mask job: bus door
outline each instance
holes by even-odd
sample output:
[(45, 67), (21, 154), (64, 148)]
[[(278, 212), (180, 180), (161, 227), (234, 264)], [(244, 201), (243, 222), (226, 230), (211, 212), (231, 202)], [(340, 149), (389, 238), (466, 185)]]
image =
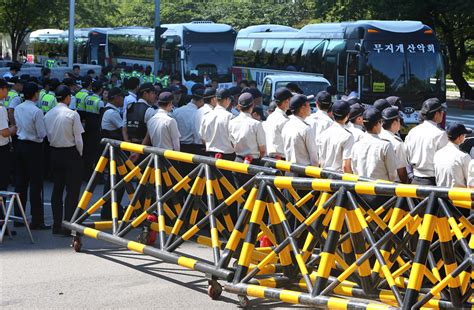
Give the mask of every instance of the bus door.
[(345, 85), (344, 93), (348, 94), (353, 91), (358, 92), (360, 98), (361, 92), (361, 86), (362, 84), (360, 80), (362, 78), (358, 75), (357, 58), (358, 52), (347, 51), (346, 61), (345, 76), (345, 80), (344, 87)]

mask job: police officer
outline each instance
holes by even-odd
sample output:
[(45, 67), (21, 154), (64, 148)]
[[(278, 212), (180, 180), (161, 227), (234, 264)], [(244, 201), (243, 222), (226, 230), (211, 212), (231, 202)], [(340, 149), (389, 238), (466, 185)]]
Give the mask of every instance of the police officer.
[(159, 148), (177, 151), (180, 151), (180, 134), (176, 120), (169, 115), (173, 108), (173, 94), (170, 92), (164, 92), (159, 95), (158, 102), (159, 109), (155, 115), (147, 122), (147, 126), (152, 145)]
[[(16, 122), (18, 139), (15, 148), (16, 172), (15, 183), (15, 191), (19, 193), (22, 204), (26, 207), (29, 187), (29, 194), (32, 218), (32, 224), (29, 228), (36, 229), (51, 229), (44, 224), (44, 209), (41, 195), (43, 183), (43, 140), (46, 134), (42, 111), (35, 105), (39, 95), (39, 90), (37, 84), (30, 82), (26, 82), (23, 88), (23, 92), (25, 101), (15, 108), (14, 115)], [(15, 215), (20, 216), (19, 210), (15, 208)]]
[[(234, 149), (230, 141), (229, 124), (233, 116), (227, 109), (231, 103), (230, 94), (227, 89), (220, 89), (218, 93), (218, 102), (215, 108), (204, 116), (201, 125), (200, 132), (201, 138), (205, 141), (206, 149), (210, 156), (215, 157), (218, 153), (220, 158), (233, 161), (235, 157)], [(253, 100), (253, 97), (248, 93), (244, 93), (239, 98), (239, 100)]]
[(394, 149), (397, 160), (397, 173), (398, 177), (394, 181), (405, 183), (409, 183), (408, 175), (407, 170), (408, 163), (403, 140), (399, 136), (398, 134), (401, 127), (401, 119), (398, 108), (393, 107), (383, 109), (382, 114), (382, 129), (379, 135), (380, 138), (388, 141), (392, 144), (392, 148)]
[(412, 164), (414, 176), (412, 184), (429, 185), (436, 185), (434, 162), (434, 154), (448, 143), (448, 138), (445, 131), (437, 126), (442, 122), (446, 108), (437, 98), (431, 98), (424, 101), (420, 113), (424, 119), (423, 123), (410, 130), (405, 140), (405, 147), (409, 163)]
[(354, 137), (345, 127), (345, 125), (349, 119), (350, 107), (349, 103), (340, 99), (334, 103), (332, 107), (332, 112), (335, 120), (331, 126), (322, 132), (320, 136), (316, 137), (317, 141), (318, 157), (320, 161), (321, 168), (325, 168), (352, 174), (351, 161), (351, 153), (354, 142)]
[[(234, 147), (236, 155), (235, 162), (244, 162), (256, 165), (261, 165), (260, 158), (264, 156), (266, 152), (265, 143), (265, 133), (262, 126), (262, 123), (254, 119), (251, 114), (254, 107), (254, 103), (248, 95), (241, 95), (238, 102), (240, 114), (229, 122), (230, 139), (232, 144)], [(222, 91), (221, 96), (224, 92), (226, 96), (228, 91)]]
[(85, 103), (88, 96), (92, 95), (92, 79), (89, 77), (87, 75), (82, 83), (82, 88), (75, 94), (77, 111), (81, 117), (81, 121), (85, 124), (85, 115), (86, 111), (85, 107)]
[(349, 121), (346, 126), (347, 129), (351, 132), (354, 137), (354, 142), (357, 142), (364, 134), (364, 125), (363, 114), (365, 110), (365, 108), (359, 103), (355, 103), (351, 105), (351, 109), (349, 115)]
[[(202, 140), (200, 135), (199, 132), (202, 122), (203, 116), (213, 110), (214, 108), (217, 104), (216, 89), (209, 87), (205, 89), (204, 94), (203, 101), (204, 99), (204, 105), (200, 108), (197, 110), (194, 123), (195, 123), (194, 129), (195, 131), (195, 136), (199, 137), (199, 140), (203, 141)], [(204, 154), (204, 148), (202, 153), (200, 154)], [(199, 142), (202, 143), (204, 142)]]
[(370, 108), (363, 112), (363, 117), (364, 125), (367, 131), (358, 142), (355, 142), (352, 148), (352, 158), (351, 162), (353, 173), (371, 178), (391, 181), (395, 181), (397, 176), (396, 172), (397, 168), (397, 159), (390, 141), (380, 139), (378, 135), (379, 135), (382, 129), (382, 114), (376, 109)]
[[(53, 224), (53, 234), (63, 234), (68, 232), (60, 226), (63, 220), (70, 220), (78, 203), (82, 177), (83, 164), (82, 159), (83, 145), (82, 134), (84, 130), (81, 123), (79, 114), (68, 107), (71, 101), (72, 94), (68, 86), (62, 85), (56, 89), (55, 95), (58, 102), (56, 106), (46, 113), (44, 120), (51, 151), (51, 166), (53, 174), (53, 180), (54, 184), (51, 199), (54, 223)], [(64, 189), (66, 189), (66, 196), (63, 203), (63, 197)]]
[[(6, 191), (8, 188), (10, 174), (6, 172), (10, 170), (11, 157), (10, 159), (10, 137), (16, 134), (16, 125), (9, 125), (8, 117), (6, 108), (0, 105), (0, 171), (3, 173), (0, 173), (0, 191)], [(8, 83), (4, 79), (0, 79), (0, 101), (4, 100), (7, 96), (8, 90)]]
[(134, 77), (130, 77), (130, 78), (125, 79), (123, 84), (125, 89), (128, 93), (125, 97), (124, 100), (123, 109), (122, 107), (123, 112), (123, 116), (124, 120), (126, 119), (127, 107), (130, 104), (138, 101), (137, 95), (139, 87), (140, 87), (140, 82), (138, 78)]
[(51, 68), (50, 69), (58, 66), (58, 63), (56, 59), (56, 54), (51, 52), (49, 53), (48, 54), (48, 58), (45, 62), (45, 65), (43, 65), (47, 68)]
[(103, 138), (107, 138), (119, 140), (123, 140), (122, 130), (123, 126), (123, 120), (120, 114), (120, 108), (123, 107), (124, 98), (124, 94), (119, 87), (115, 87), (110, 90), (108, 94), (108, 102), (105, 106), (105, 108), (101, 110), (102, 117), (101, 118), (101, 132)]
[(11, 125), (15, 125), (14, 113), (14, 109), (20, 104), (22, 100), (20, 95), (22, 91), (23, 87), (24, 81), (19, 78), (20, 77), (14, 76), (16, 77), (12, 77), (9, 81), (9, 84), (14, 84), (8, 93), (3, 104), (4, 106), (7, 110), (8, 114), (8, 118)]
[(10, 66), (9, 71), (5, 72), (2, 77), (8, 81), (13, 77), (16, 76), (21, 69), (21, 65), (17, 63), (15, 65), (15, 63)]
[(466, 187), (468, 178), (469, 164), (471, 159), (469, 155), (463, 152), (459, 149), (459, 145), (464, 141), (466, 134), (472, 133), (472, 129), (467, 129), (462, 123), (453, 123), (448, 127), (447, 134), (449, 141), (446, 146), (438, 150), (435, 154), (433, 159), (437, 186), (452, 187)]
[(104, 106), (101, 96), (104, 87), (100, 81), (94, 81), (92, 84), (92, 94), (86, 97), (84, 105), (85, 107), (85, 118), (84, 116), (85, 123), (84, 130), (85, 128), (84, 141), (84, 155), (85, 177), (87, 180), (91, 175), (99, 155), (100, 139), (100, 111)]
[(57, 102), (55, 94), (56, 89), (59, 87), (60, 83), (61, 82), (57, 79), (51, 79), (49, 82), (49, 91), (41, 97), (40, 101), (38, 102), (38, 106), (43, 112), (45, 114), (55, 106), (56, 106)]
[(152, 72), (152, 69), (150, 65), (147, 65), (144, 73), (141, 77), (141, 84), (146, 83), (150, 83), (155, 84), (155, 76)]
[(268, 156), (278, 159), (284, 159), (285, 155), (285, 150), (282, 135), (282, 131), (285, 124), (290, 120), (286, 114), (289, 108), (289, 104), (290, 100), (293, 95), (287, 88), (281, 87), (276, 90), (274, 97), (277, 107), (274, 112), (270, 114), (264, 124), (264, 129), (266, 137), (266, 147)]
[(316, 139), (314, 135), (314, 131), (309, 124), (304, 121), (311, 113), (311, 109), (308, 98), (304, 95), (298, 94), (292, 97), (289, 104), (289, 108), (292, 113), (282, 130), (282, 137), (284, 145), (285, 155), (287, 161), (303, 165), (307, 165), (318, 166), (318, 157), (316, 145)]
[(332, 101), (332, 97), (330, 93), (326, 91), (320, 91), (316, 97), (316, 101), (317, 111), (309, 116), (305, 121), (312, 127), (315, 132), (314, 134), (316, 138), (320, 136), (322, 132), (331, 126), (333, 122), (333, 120), (329, 114), (331, 108), (333, 103)]
[(68, 107), (72, 110), (76, 110), (77, 108), (77, 101), (75, 96), (73, 95), (77, 92), (78, 88), (76, 83), (74, 79), (72, 78), (65, 78), (62, 84), (66, 85), (70, 90), (71, 92), (71, 101)]

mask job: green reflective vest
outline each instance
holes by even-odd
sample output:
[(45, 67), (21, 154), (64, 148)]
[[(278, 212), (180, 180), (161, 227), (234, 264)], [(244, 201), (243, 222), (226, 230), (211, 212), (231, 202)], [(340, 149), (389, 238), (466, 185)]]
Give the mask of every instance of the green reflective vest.
[(14, 90), (9, 90), (7, 96), (5, 99), (4, 103), (4, 107), (8, 109), (8, 108), (10, 105), (11, 100), (16, 97), (19, 97), (19, 93)]
[(100, 103), (101, 99), (98, 95), (94, 94), (92, 94), (85, 99), (85, 112), (87, 113), (100, 114)]
[(152, 74), (148, 75), (149, 76), (145, 75), (144, 74), (141, 78), (142, 82), (142, 84), (146, 83), (150, 83), (154, 84), (156, 80), (156, 77)]
[(43, 96), (41, 100), (37, 101), (39, 102), (39, 108), (44, 112), (42, 113), (46, 113), (49, 111), (57, 105), (57, 101), (54, 93), (53, 92), (49, 92)]
[(161, 85), (162, 83), (163, 88), (164, 88), (168, 87), (169, 83), (169, 77), (170, 76), (167, 75), (163, 76), (160, 80)]
[(86, 89), (82, 89), (78, 92), (77, 92), (75, 96), (76, 100), (76, 107), (77, 111), (85, 111), (85, 102), (86, 98), (90, 95), (90, 92)]
[(48, 68), (52, 68), (57, 67), (57, 61), (53, 59), (48, 59), (45, 64), (45, 67)]

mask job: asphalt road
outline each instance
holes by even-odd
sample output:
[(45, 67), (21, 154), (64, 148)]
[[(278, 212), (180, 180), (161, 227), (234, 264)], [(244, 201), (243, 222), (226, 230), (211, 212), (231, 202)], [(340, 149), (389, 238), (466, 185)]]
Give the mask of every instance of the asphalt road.
[(464, 124), (467, 127), (474, 129), (474, 110), (470, 109), (463, 109), (451, 107), (448, 108), (447, 117), (447, 122), (448, 124), (452, 122), (460, 122)]

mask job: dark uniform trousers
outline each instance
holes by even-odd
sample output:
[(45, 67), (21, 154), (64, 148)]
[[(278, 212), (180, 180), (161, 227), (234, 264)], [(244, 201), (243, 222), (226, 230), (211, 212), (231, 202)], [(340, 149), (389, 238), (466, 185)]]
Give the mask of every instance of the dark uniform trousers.
[[(15, 146), (15, 163), (16, 167), (15, 186), (15, 190), (19, 195), (24, 208), (25, 208), (28, 200), (28, 187), (29, 189), (29, 194), (32, 219), (32, 225), (36, 226), (44, 224), (44, 208), (42, 200), (43, 174), (43, 143), (39, 143), (25, 140), (18, 140)], [(20, 210), (16, 206), (15, 211), (15, 216), (21, 216)]]
[(10, 173), (9, 175), (10, 167), (10, 158), (10, 144), (6, 144), (8, 145), (0, 146), (0, 191), (5, 191), (8, 189), (9, 181)]
[(422, 177), (414, 176), (413, 181), (412, 179), (412, 184), (421, 185), (430, 185), (434, 186), (436, 185), (436, 181), (435, 177)]
[[(64, 215), (64, 220), (70, 220), (78, 203), (82, 180), (83, 165), (83, 161), (79, 153), (75, 147), (59, 148), (51, 147), (51, 167), (53, 175), (53, 180), (54, 184), (51, 199), (54, 223), (53, 224), (53, 228), (60, 228), (63, 220), (63, 213)], [(66, 196), (63, 204), (63, 193), (65, 188), (66, 190)]]

